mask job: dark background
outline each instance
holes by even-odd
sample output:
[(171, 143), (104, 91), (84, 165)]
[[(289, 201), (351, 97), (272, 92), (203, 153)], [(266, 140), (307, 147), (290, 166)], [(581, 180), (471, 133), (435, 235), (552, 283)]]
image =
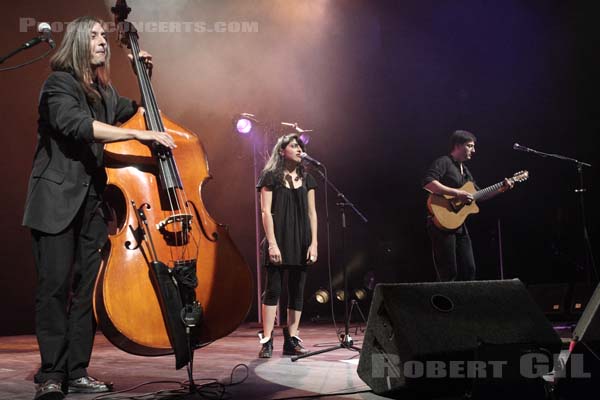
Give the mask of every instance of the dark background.
[[(255, 272), (254, 180), (252, 142), (259, 137), (242, 137), (232, 132), (231, 119), (236, 112), (255, 113), (262, 121), (298, 121), (302, 127), (315, 129), (307, 151), (327, 165), (330, 178), (370, 220), (366, 225), (349, 212), (345, 262), (340, 251), (340, 220), (333, 193), (329, 196), (333, 285), (341, 286), (341, 266), (347, 261), (352, 289), (362, 286), (365, 275), (372, 273), (376, 282), (432, 281), (435, 277), (424, 224), (425, 196), (419, 181), (431, 160), (447, 151), (448, 136), (454, 129), (466, 129), (478, 135), (477, 152), (469, 166), (482, 188), (526, 168), (532, 177), (509, 193), (481, 206), (481, 213), (469, 219), (480, 279), (499, 279), (498, 227), (500, 223), (505, 278), (517, 277), (529, 284), (586, 281), (579, 203), (573, 190), (578, 184), (575, 165), (511, 150), (514, 143), (591, 162), (595, 168), (585, 170), (587, 219), (593, 246), (598, 244), (598, 155), (595, 137), (599, 131), (597, 104), (598, 37), (592, 13), (579, 2), (542, 0), (446, 1), (271, 0), (189, 1), (130, 0), (132, 22), (147, 21), (258, 22), (258, 32), (236, 33), (141, 32), (140, 45), (154, 55), (155, 70), (153, 83), (162, 112), (198, 134), (205, 146), (213, 179), (203, 190), (206, 207), (215, 219), (230, 226), (231, 235)], [(0, 281), (0, 334), (33, 333), (33, 305), (35, 278), (28, 231), (20, 225), (36, 136), (37, 95), (49, 71), (47, 59), (19, 70), (0, 73), (2, 137), (3, 141), (2, 163)], [(112, 21), (108, 10), (112, 3), (59, 1), (13, 2), (0, 18), (3, 55), (35, 35), (34, 29), (19, 33), (19, 18), (34, 18), (39, 22), (69, 21), (86, 13)], [(123, 95), (139, 99), (136, 82), (124, 53), (111, 33), (113, 83)], [(323, 187), (318, 192), (320, 262), (310, 271), (306, 297), (328, 282)], [(43, 51), (43, 44), (8, 61), (4, 66), (27, 60)], [(328, 313), (307, 299), (305, 319)], [(256, 319), (256, 299), (247, 320)], [(53, 34), (58, 43), (63, 33)]]

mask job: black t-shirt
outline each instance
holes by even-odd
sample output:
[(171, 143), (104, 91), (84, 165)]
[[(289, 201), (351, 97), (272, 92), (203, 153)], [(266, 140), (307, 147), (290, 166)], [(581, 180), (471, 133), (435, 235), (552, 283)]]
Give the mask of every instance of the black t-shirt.
[(472, 181), (477, 186), (472, 175), (466, 165), (463, 162), (463, 171), (461, 174), (460, 162), (456, 161), (449, 154), (435, 159), (428, 169), (422, 183), (422, 187), (435, 180), (446, 186), (453, 188), (460, 188), (468, 181)]
[[(449, 155), (445, 155), (434, 160), (428, 169), (422, 182), (422, 187), (435, 180), (446, 186), (457, 189), (462, 187), (467, 181), (472, 181), (476, 189), (479, 190), (470, 171), (464, 163), (462, 164), (463, 170), (461, 174), (460, 162), (456, 161)], [(427, 223), (432, 225), (431, 216), (427, 209)], [(464, 224), (455, 231), (458, 233), (463, 232)]]
[[(278, 182), (273, 172), (263, 172), (260, 176), (256, 187), (259, 192), (264, 186), (272, 190), (272, 198), (271, 211), (273, 218), (274, 232), (277, 243), (282, 255), (282, 266), (306, 266), (306, 255), (312, 239), (308, 210), (308, 191), (317, 188), (317, 182), (311, 174), (305, 173), (302, 185), (295, 189), (286, 187), (283, 182)], [(268, 266), (269, 262), (266, 240), (265, 240), (264, 259), (264, 264)]]

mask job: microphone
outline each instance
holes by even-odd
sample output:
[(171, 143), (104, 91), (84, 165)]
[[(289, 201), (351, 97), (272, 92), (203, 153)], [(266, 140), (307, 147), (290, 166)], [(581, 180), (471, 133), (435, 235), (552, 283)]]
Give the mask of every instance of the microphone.
[(48, 23), (44, 22), (43, 22), (38, 25), (38, 32), (42, 33), (43, 38), (42, 40), (47, 42), (50, 46), (51, 48), (55, 48), (56, 45), (54, 41), (51, 36), (51, 27)]
[(48, 42), (52, 49), (55, 47), (55, 43), (51, 37), (51, 27), (47, 22), (43, 22), (38, 25), (38, 32), (42, 34), (30, 40), (23, 44), (22, 48), (27, 49), (32, 47), (43, 41)]
[(307, 153), (303, 152), (300, 155), (300, 157), (304, 160), (306, 160), (318, 166), (322, 166), (322, 163), (308, 155)]
[(519, 145), (518, 143), (514, 143), (513, 148), (515, 150), (527, 152), (531, 152), (532, 150), (524, 146)]

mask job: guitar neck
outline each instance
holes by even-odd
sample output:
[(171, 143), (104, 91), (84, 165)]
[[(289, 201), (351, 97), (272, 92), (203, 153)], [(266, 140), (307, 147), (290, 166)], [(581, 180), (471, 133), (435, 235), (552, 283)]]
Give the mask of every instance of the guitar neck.
[(481, 201), (485, 200), (491, 195), (496, 192), (503, 186), (504, 182), (504, 180), (493, 185), (487, 187), (478, 191), (473, 194), (473, 197), (475, 201)]

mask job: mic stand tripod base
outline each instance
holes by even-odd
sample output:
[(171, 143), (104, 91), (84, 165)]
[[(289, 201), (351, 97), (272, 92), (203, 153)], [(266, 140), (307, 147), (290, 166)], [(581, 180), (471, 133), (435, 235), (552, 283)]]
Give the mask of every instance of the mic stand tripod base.
[[(353, 299), (351, 301), (351, 305), (349, 313), (349, 326), (352, 318), (352, 312), (354, 311), (355, 307), (359, 314), (362, 319), (363, 322), (366, 326), (367, 322), (367, 321), (357, 301)], [(364, 333), (364, 329), (362, 329), (360, 321), (359, 320), (358, 324), (355, 329), (355, 335), (357, 334), (359, 330)]]
[(299, 359), (311, 356), (328, 352), (333, 351), (339, 349), (343, 349), (354, 350), (360, 352), (361, 348), (353, 345), (353, 341), (349, 334), (342, 333), (340, 336), (342, 340), (338, 345), (308, 353), (291, 357), (291, 361), (293, 362)]

